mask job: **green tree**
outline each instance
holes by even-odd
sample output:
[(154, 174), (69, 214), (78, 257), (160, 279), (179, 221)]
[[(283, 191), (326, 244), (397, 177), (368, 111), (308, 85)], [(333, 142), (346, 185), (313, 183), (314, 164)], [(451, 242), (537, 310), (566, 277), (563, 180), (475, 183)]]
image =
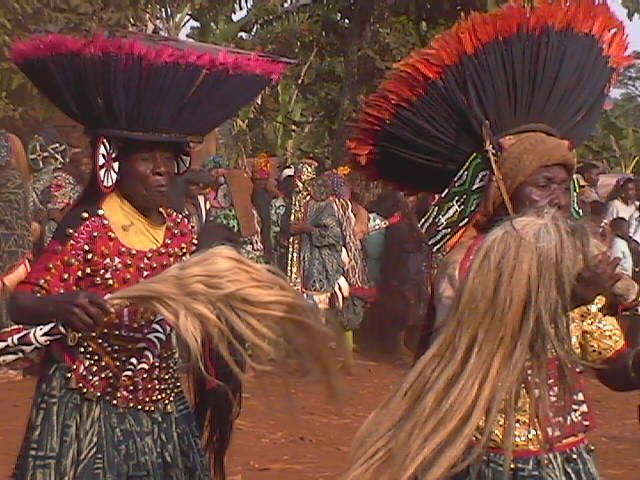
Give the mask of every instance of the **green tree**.
[(143, 0), (22, 0), (14, 2), (1, 2), (0, 9), (0, 125), (13, 131), (26, 133), (49, 120), (54, 113), (54, 109), (37, 91), (21, 72), (14, 66), (9, 57), (10, 44), (16, 39), (25, 37), (33, 33), (53, 33), (88, 32), (115, 28), (144, 30), (148, 24), (150, 2)]
[[(637, 165), (640, 154), (640, 62), (625, 71), (621, 77), (616, 92), (616, 97), (611, 100), (609, 107), (604, 113), (594, 133), (579, 151), (581, 158), (594, 160), (607, 164), (612, 171), (632, 173), (637, 173)], [(636, 58), (640, 59), (640, 54), (636, 54)]]
[[(299, 60), (280, 85), (263, 95), (257, 104), (243, 112), (223, 134), (225, 154), (233, 159), (243, 155), (267, 151), (280, 155), (291, 161), (311, 155), (334, 165), (343, 161), (349, 124), (362, 98), (376, 87), (391, 65), (417, 47), (425, 45), (433, 35), (452, 22), (464, 10), (484, 5), (485, 1), (428, 2), (375, 0), (367, 1), (334, 0), (318, 1), (287, 1), (245, 2), (240, 9), (236, 2), (218, 2), (215, 8), (205, 7), (193, 14), (199, 25), (189, 35), (200, 41), (222, 41), (246, 48), (266, 50), (272, 53), (288, 56)], [(241, 9), (245, 15), (237, 15)]]
[(621, 0), (622, 6), (626, 9), (629, 20), (633, 20), (636, 15), (640, 16), (640, 0)]

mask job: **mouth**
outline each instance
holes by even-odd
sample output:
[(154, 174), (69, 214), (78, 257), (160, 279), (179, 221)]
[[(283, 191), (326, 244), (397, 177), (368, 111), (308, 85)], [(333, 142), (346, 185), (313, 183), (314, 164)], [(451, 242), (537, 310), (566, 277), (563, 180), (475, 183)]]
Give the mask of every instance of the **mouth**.
[(168, 183), (163, 182), (159, 182), (154, 185), (154, 187), (155, 191), (159, 193), (164, 194), (168, 191), (169, 186)]

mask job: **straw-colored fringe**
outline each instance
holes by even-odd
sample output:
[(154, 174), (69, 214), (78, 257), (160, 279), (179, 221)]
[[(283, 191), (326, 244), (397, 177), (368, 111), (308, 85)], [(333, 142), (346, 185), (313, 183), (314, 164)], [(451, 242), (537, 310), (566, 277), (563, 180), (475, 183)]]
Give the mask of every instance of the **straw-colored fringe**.
[[(466, 467), (485, 451), (498, 414), (502, 411), (512, 420), (519, 389), (525, 378), (525, 364), (533, 370), (533, 381), (541, 386), (540, 409), (548, 412), (547, 372), (548, 350), (551, 346), (560, 357), (560, 391), (567, 397), (573, 390), (573, 369), (578, 361), (571, 349), (568, 319), (571, 292), (578, 271), (589, 254), (589, 238), (586, 231), (553, 214), (516, 218), (495, 229), (485, 240), (476, 257), (458, 298), (453, 306), (445, 327), (430, 349), (424, 354), (395, 393), (371, 415), (356, 437), (350, 470), (347, 475), (348, 480), (412, 479), (441, 480)], [(509, 441), (513, 434), (513, 423), (506, 425), (505, 438)]]
[(317, 310), (289, 285), (285, 278), (270, 267), (257, 264), (244, 258), (231, 247), (219, 246), (194, 256), (188, 260), (174, 266), (157, 276), (120, 291), (109, 297), (109, 302), (115, 306), (130, 304), (154, 311), (166, 318), (185, 341), (194, 364), (204, 365), (202, 346), (206, 336), (212, 338), (215, 346), (238, 375), (242, 377), (243, 373), (229, 352), (229, 345), (235, 345), (242, 353), (249, 367), (257, 370), (278, 373), (290, 372), (291, 367), (305, 373), (314, 371), (320, 374), (331, 392), (336, 392), (338, 387), (336, 363), (329, 347), (331, 333), (322, 323)]

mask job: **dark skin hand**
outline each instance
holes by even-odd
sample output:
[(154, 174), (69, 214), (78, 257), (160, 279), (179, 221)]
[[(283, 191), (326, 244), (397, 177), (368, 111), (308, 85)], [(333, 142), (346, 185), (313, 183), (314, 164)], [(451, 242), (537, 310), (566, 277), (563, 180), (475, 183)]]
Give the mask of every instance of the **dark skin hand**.
[(612, 292), (614, 285), (622, 278), (622, 274), (617, 273), (617, 268), (620, 262), (620, 258), (613, 258), (606, 252), (596, 256), (591, 264), (587, 265), (579, 272), (573, 292), (574, 306), (584, 305), (592, 302), (599, 294), (604, 294), (616, 303), (619, 301)]
[(36, 325), (59, 321), (68, 329), (80, 332), (93, 332), (102, 324), (105, 317), (113, 313), (113, 310), (103, 298), (95, 293), (83, 291), (37, 297), (31, 293), (17, 292), (13, 294), (9, 303), (9, 314), (15, 322), (27, 325)]
[(314, 228), (309, 224), (305, 222), (295, 222), (291, 224), (290, 230), (292, 234), (312, 233)]
[[(165, 218), (161, 210), (168, 203), (168, 187), (174, 172), (177, 153), (172, 146), (154, 143), (137, 143), (134, 148), (127, 149), (128, 153), (120, 163), (121, 167), (117, 189), (139, 212), (152, 222), (159, 225), (164, 224)], [(54, 321), (60, 321), (69, 329), (81, 332), (93, 332), (102, 324), (105, 318), (114, 312), (102, 296), (91, 292), (80, 291), (60, 294), (39, 296), (17, 291), (11, 298), (8, 305), (10, 315), (14, 322), (29, 325), (45, 324)]]

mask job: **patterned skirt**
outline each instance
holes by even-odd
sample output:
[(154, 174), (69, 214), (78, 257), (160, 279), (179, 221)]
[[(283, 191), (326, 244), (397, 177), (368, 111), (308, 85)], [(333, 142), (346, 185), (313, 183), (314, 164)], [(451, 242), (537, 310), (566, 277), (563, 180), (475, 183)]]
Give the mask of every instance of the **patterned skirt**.
[(593, 449), (587, 444), (583, 443), (566, 451), (528, 457), (514, 458), (508, 472), (505, 472), (505, 458), (503, 454), (495, 453), (489, 453), (479, 462), (470, 467), (467, 471), (452, 478), (451, 480), (509, 480), (513, 479), (524, 480), (598, 480), (599, 477), (592, 453)]
[(133, 408), (125, 411), (115, 409), (109, 402), (86, 399), (79, 391), (69, 388), (69, 381), (66, 376), (68, 370), (64, 365), (57, 363), (49, 367), (37, 387), (28, 428), (15, 469), (14, 479), (54, 480), (67, 479), (98, 480), (152, 479), (175, 480), (209, 479), (209, 465), (200, 446), (200, 437), (192, 412), (184, 394), (177, 395), (175, 401), (176, 410), (172, 413), (139, 411)]

